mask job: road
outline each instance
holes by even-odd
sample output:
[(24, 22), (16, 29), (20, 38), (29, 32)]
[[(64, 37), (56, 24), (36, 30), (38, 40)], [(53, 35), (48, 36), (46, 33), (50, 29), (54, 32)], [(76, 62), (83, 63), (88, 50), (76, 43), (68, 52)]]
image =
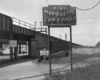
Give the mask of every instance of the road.
[[(32, 62), (32, 61), (28, 61), (29, 62), (19, 63), (20, 64), (10, 65), (10, 66), (2, 67), (2, 68), (0, 68), (0, 80), (14, 80), (14, 79), (20, 79), (20, 80), (40, 80), (45, 78), (45, 76), (35, 77), (35, 78), (27, 78), (27, 77), (32, 77), (32, 76), (39, 75), (41, 74), (40, 71), (38, 69), (35, 63)], [(21, 79), (22, 77), (23, 79)], [(26, 78), (25, 78), (26, 77)]]

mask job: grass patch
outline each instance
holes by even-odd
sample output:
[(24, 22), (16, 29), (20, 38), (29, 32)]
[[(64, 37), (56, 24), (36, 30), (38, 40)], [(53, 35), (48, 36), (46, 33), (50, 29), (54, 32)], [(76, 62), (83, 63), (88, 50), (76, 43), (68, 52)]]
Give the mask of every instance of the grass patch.
[(53, 74), (51, 78), (49, 77), (47, 77), (43, 80), (100, 80), (100, 62), (99, 64), (93, 65), (86, 67), (82, 68), (78, 68), (74, 70), (69, 72), (70, 73), (66, 72), (63, 74), (59, 73), (55, 74)]
[[(84, 60), (84, 62), (87, 58), (96, 57), (100, 57), (100, 53), (97, 53), (92, 55), (88, 54), (73, 54), (73, 62), (78, 62), (76, 61)], [(65, 57), (53, 59), (51, 61), (52, 64), (59, 64), (70, 63), (70, 57), (71, 59), (70, 55), (67, 57)], [(50, 61), (46, 60), (44, 60), (40, 63), (48, 63)], [(87, 62), (87, 61), (86, 60), (86, 62)]]

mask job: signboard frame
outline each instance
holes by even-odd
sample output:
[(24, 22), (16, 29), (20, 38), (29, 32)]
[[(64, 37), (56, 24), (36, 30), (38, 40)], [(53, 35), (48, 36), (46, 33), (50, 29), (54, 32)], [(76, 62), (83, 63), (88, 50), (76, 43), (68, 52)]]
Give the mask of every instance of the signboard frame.
[(42, 11), (43, 9), (43, 26), (48, 26), (49, 25), (51, 27), (68, 27), (74, 25), (76, 25), (76, 7), (72, 7), (69, 5), (50, 5), (47, 7), (43, 7)]

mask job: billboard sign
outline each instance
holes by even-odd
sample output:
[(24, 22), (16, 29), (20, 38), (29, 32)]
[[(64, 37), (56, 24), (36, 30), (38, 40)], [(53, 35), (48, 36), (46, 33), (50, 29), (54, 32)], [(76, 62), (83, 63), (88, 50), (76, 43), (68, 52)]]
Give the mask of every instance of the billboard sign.
[(76, 25), (76, 8), (74, 7), (72, 7), (68, 5), (50, 5), (47, 7), (43, 7), (43, 25), (46, 26), (50, 25), (50, 27), (66, 27), (67, 26), (68, 27), (72, 25)]

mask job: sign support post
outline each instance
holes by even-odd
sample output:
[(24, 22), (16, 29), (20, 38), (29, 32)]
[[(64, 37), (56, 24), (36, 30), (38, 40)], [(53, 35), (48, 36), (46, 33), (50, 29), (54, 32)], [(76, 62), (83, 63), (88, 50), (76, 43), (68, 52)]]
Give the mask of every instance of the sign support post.
[(70, 25), (70, 48), (71, 60), (71, 70), (73, 70), (73, 60), (72, 47), (72, 27)]
[(73, 63), (72, 48), (72, 30), (71, 26), (74, 25), (76, 25), (76, 7), (72, 7), (69, 5), (50, 5), (46, 7), (43, 7), (43, 26), (48, 26), (48, 40), (49, 54), (49, 63), (50, 75), (51, 77), (51, 61), (50, 46), (50, 28), (53, 27), (62, 27), (60, 26), (65, 27), (70, 27), (70, 46), (71, 60), (71, 70), (73, 70)]
[(12, 63), (13, 60), (13, 47), (10, 47), (10, 59)]
[(50, 46), (50, 26), (48, 24), (48, 43), (49, 55), (49, 72), (50, 78), (52, 73), (51, 68), (51, 59)]
[[(17, 41), (15, 40), (9, 40), (10, 52), (10, 57), (11, 61), (13, 61), (13, 48), (16, 48), (17, 46)], [(14, 57), (17, 57), (17, 51), (16, 53), (17, 49), (14, 50), (15, 52), (14, 53)], [(13, 35), (13, 34), (14, 33), (10, 34), (10, 38), (12, 39)]]

